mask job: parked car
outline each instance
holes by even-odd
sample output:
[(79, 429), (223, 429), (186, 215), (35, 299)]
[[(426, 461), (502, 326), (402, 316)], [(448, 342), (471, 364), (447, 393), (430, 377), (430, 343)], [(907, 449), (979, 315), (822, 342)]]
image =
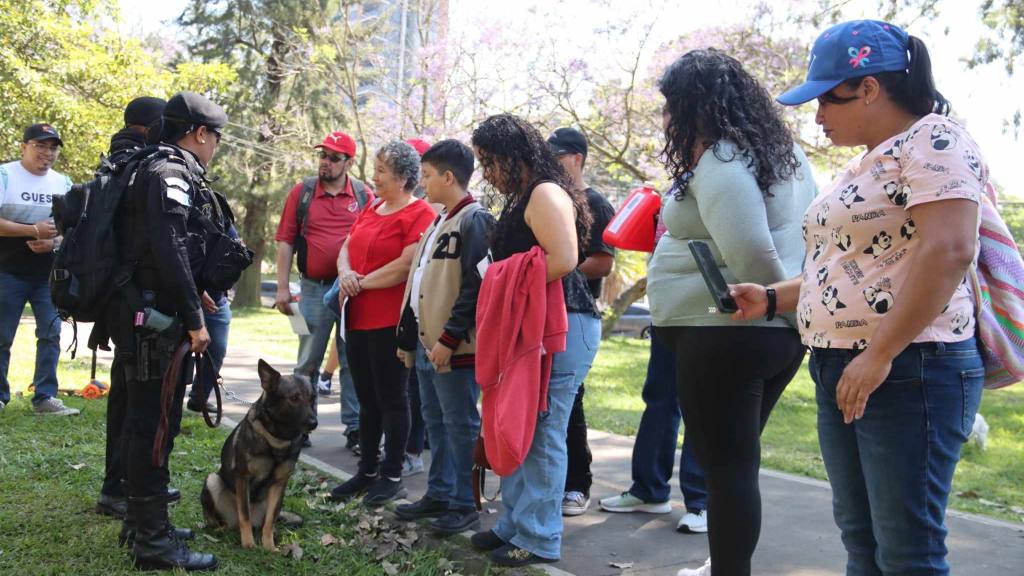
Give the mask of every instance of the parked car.
[[(277, 285), (276, 281), (268, 280), (261, 280), (260, 293), (261, 306), (269, 308), (273, 308), (275, 303), (277, 292)], [(297, 302), (301, 291), (299, 283), (295, 282), (289, 282), (289, 288), (293, 302)]]
[(634, 303), (628, 307), (624, 313), (620, 316), (613, 328), (613, 333), (617, 334), (646, 339), (650, 338), (651, 332), (651, 319), (649, 307), (641, 303)]

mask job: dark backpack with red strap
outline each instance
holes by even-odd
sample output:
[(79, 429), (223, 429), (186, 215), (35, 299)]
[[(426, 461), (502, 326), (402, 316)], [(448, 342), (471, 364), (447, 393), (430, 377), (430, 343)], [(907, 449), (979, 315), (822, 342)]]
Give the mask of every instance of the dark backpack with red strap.
[[(296, 255), (296, 263), (300, 273), (305, 276), (307, 268), (306, 264), (308, 249), (306, 237), (308, 221), (307, 217), (310, 205), (312, 201), (318, 179), (318, 177), (308, 177), (303, 180), (303, 187), (300, 193), (299, 202), (296, 212), (297, 232), (294, 243), (294, 247)], [(357, 179), (349, 176), (358, 207), (360, 211), (364, 208), (368, 201), (368, 197), (364, 183)]]

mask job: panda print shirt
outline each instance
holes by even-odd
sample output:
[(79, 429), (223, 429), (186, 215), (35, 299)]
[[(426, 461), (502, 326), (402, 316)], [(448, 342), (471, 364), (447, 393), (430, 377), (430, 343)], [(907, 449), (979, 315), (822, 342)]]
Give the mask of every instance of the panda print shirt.
[[(964, 129), (947, 117), (931, 114), (918, 121), (908, 130), (855, 157), (810, 205), (804, 216), (805, 257), (797, 316), (803, 342), (812, 347), (854, 349), (865, 348), (885, 314), (901, 305), (900, 290), (904, 283), (928, 280), (907, 278), (910, 263), (918, 242), (909, 208), (923, 203), (958, 198), (979, 202), (989, 174), (975, 143)], [(914, 341), (957, 342), (974, 335), (973, 297), (969, 279), (964, 278), (945, 309)]]

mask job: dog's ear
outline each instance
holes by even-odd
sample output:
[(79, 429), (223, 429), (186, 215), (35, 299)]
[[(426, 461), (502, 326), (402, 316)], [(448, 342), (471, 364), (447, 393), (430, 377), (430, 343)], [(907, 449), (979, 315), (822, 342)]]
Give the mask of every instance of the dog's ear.
[(262, 388), (269, 391), (276, 388), (280, 381), (281, 376), (279, 372), (277, 371), (261, 358), (258, 363), (258, 372), (261, 382)]

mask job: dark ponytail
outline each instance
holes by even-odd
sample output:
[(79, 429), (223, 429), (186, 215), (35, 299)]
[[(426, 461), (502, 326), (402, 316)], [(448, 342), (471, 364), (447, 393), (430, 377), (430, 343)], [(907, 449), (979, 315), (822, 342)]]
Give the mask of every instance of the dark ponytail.
[[(908, 112), (916, 116), (924, 116), (931, 113), (948, 115), (951, 108), (950, 102), (938, 91), (935, 85), (929, 53), (923, 41), (916, 36), (908, 36), (908, 46), (909, 66), (907, 71), (885, 72), (870, 75), (876, 78), (891, 100)], [(844, 82), (848, 87), (857, 88), (865, 77), (857, 77)]]

